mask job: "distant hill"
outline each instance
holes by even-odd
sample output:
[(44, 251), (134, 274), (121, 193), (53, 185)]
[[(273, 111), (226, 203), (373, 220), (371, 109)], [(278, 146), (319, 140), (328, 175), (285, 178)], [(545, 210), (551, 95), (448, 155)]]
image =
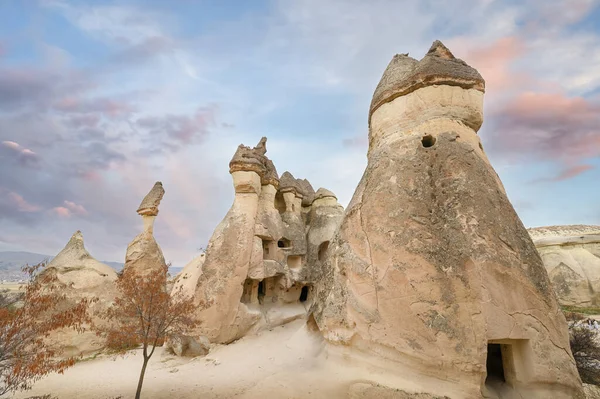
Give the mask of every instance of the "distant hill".
[[(53, 256), (22, 251), (0, 251), (0, 280), (18, 281), (24, 278), (25, 276), (22, 272), (22, 267), (26, 265), (35, 265), (45, 260), (51, 261), (54, 257)], [(123, 267), (123, 263), (100, 261), (120, 271)]]
[[(26, 276), (22, 272), (22, 267), (26, 265), (35, 265), (45, 260), (51, 261), (54, 257), (52, 256), (41, 254), (22, 251), (0, 251), (0, 280), (17, 281), (22, 279)], [(118, 262), (100, 261), (112, 267), (119, 272), (123, 268), (124, 264)], [(168, 270), (172, 276), (176, 275), (183, 269), (180, 267), (172, 267)]]

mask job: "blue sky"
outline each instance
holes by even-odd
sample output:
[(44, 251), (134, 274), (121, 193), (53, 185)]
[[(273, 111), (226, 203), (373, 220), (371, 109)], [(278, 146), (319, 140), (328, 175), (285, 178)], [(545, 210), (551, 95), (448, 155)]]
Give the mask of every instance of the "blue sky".
[(268, 137), (268, 153), (281, 175), (285, 170), (335, 192), (344, 206), (348, 203), (366, 165), (368, 107), (376, 84), (393, 54), (407, 52), (420, 59), (435, 39), (441, 39), (456, 55), (478, 69), (486, 80), (485, 121), (480, 133), (485, 148), (523, 222), (528, 227), (558, 224), (600, 224), (600, 5), (598, 0), (456, 1), (329, 0), (263, 1), (129, 1), (3, 0), (0, 7), (0, 250), (24, 250), (55, 255), (75, 230), (82, 229), (89, 251), (98, 259), (123, 261), (127, 243), (141, 230), (141, 219), (134, 210), (155, 181), (162, 181), (166, 191), (154, 232), (167, 258), (180, 267), (198, 253), (232, 202), (233, 191), (227, 165), (238, 144), (254, 145), (263, 135)]

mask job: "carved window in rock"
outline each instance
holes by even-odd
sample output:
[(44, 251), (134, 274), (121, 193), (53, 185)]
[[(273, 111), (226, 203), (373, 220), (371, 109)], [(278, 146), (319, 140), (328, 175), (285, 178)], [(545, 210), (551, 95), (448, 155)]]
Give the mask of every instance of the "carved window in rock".
[(284, 237), (283, 237), (279, 239), (277, 243), (277, 247), (283, 249), (288, 249), (292, 247), (292, 244), (290, 240)]
[(281, 215), (282, 214), (286, 211), (286, 206), (284, 198), (282, 193), (278, 191), (275, 196), (274, 206), (278, 211)]
[(324, 262), (325, 260), (329, 244), (329, 241), (325, 241), (319, 245), (318, 254), (318, 259), (320, 262)]
[(302, 256), (294, 255), (290, 255), (287, 259), (287, 263), (289, 268), (295, 270), (300, 269), (302, 265)]
[(272, 240), (262, 238), (263, 255), (263, 259), (266, 260), (273, 260), (275, 259), (276, 251), (276, 243)]

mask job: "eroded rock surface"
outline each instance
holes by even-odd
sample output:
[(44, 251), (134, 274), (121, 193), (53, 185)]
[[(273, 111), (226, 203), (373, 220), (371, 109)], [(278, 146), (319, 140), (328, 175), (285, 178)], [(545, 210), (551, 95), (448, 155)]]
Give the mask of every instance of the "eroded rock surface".
[(153, 235), (154, 221), (159, 212), (158, 207), (165, 192), (161, 182), (156, 182), (152, 189), (144, 198), (137, 212), (143, 218), (143, 231), (132, 240), (127, 248), (124, 269), (132, 268), (141, 274), (149, 271), (158, 269), (165, 266), (165, 260), (161, 249)]
[[(76, 231), (65, 247), (46, 267), (43, 272), (55, 272), (69, 305), (73, 305), (85, 298), (90, 299), (98, 297), (98, 301), (91, 305), (90, 312), (94, 323), (104, 322), (97, 315), (108, 308), (112, 303), (117, 294), (115, 284), (117, 273), (113, 268), (94, 259), (85, 248), (82, 232)], [(51, 339), (56, 341), (64, 350), (64, 356), (87, 356), (104, 348), (104, 340), (96, 336), (94, 332), (88, 330), (82, 334), (66, 329), (52, 333)]]
[[(230, 171), (235, 191), (234, 203), (223, 220), (217, 227), (209, 242), (201, 270), (195, 274), (187, 273), (195, 285), (195, 298), (198, 304), (198, 316), (203, 322), (197, 333), (196, 337), (207, 337), (211, 342), (229, 343), (253, 331), (276, 326), (306, 315), (308, 304), (312, 299), (311, 288), (323, 265), (317, 262), (319, 247), (330, 240), (341, 219), (342, 209), (332, 192), (321, 190), (321, 197), (316, 198), (314, 190), (308, 181), (297, 179), (289, 172), (284, 172), (280, 179), (273, 163), (266, 156), (266, 138), (262, 138), (256, 147), (239, 146), (230, 163)], [(176, 284), (192, 284), (183, 282), (181, 276)]]
[[(461, 398), (476, 398), (492, 394), (493, 386), (487, 384), (503, 369), (505, 379), (523, 398), (573, 398), (582, 396), (581, 385), (570, 350), (566, 323), (541, 260), (527, 232), (507, 198), (500, 180), (488, 161), (476, 133), (483, 121), (483, 79), (475, 70), (456, 58), (439, 42), (435, 42), (421, 61), (405, 56), (394, 57), (376, 90), (370, 112), (368, 165), (349, 205), (338, 232), (329, 247), (324, 277), (318, 287), (314, 310), (315, 321), (330, 344), (344, 347), (360, 361), (371, 357), (391, 360), (408, 369), (407, 380), (419, 381), (422, 376), (429, 376), (462, 391)], [(438, 394), (430, 384), (425, 384), (417, 391)], [(493, 368), (498, 360), (502, 366)]]
[(554, 226), (529, 229), (530, 234), (537, 249), (541, 256), (560, 303), (564, 305), (582, 307), (595, 307), (600, 306), (600, 226), (572, 225), (568, 226)]

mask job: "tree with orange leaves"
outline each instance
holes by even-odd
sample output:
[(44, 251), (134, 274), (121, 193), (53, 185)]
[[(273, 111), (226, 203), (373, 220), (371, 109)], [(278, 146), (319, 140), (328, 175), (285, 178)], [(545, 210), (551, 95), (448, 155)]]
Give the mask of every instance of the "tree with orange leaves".
[(119, 294), (112, 306), (101, 316), (107, 322), (103, 327), (98, 327), (98, 334), (106, 338), (108, 347), (119, 353), (124, 353), (133, 347), (142, 345), (143, 365), (140, 373), (135, 399), (140, 398), (145, 372), (149, 361), (154, 352), (156, 347), (162, 345), (167, 337), (174, 334), (185, 334), (190, 332), (198, 325), (198, 321), (193, 317), (195, 307), (193, 299), (183, 295), (181, 289), (171, 295), (166, 291), (168, 265), (155, 270), (139, 272), (131, 268), (123, 270), (116, 283)]
[(0, 308), (0, 396), (9, 392), (29, 389), (32, 383), (52, 372), (62, 373), (76, 362), (75, 358), (60, 358), (61, 349), (49, 342), (48, 338), (54, 331), (65, 328), (72, 328), (82, 333), (85, 325), (90, 322), (88, 307), (93, 300), (84, 299), (72, 305), (68, 302), (54, 270), (45, 268), (47, 261), (34, 266), (26, 266), (23, 270), (31, 277), (20, 300), (21, 306), (7, 306)]

